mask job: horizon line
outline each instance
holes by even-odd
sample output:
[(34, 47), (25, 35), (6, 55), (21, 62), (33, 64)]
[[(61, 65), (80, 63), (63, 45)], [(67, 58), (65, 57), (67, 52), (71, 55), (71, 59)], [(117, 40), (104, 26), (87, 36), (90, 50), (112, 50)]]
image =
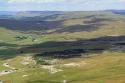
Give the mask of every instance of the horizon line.
[(19, 12), (24, 11), (24, 12), (29, 11), (33, 12), (31, 11), (36, 12), (48, 12), (46, 11), (50, 12), (48, 11), (53, 12), (76, 12), (74, 11), (79, 12), (81, 12), (86, 11), (84, 12), (95, 11), (109, 11), (118, 10), (125, 11), (125, 9), (109, 9), (105, 10), (3, 10), (1, 11), (0, 9), (0, 12)]

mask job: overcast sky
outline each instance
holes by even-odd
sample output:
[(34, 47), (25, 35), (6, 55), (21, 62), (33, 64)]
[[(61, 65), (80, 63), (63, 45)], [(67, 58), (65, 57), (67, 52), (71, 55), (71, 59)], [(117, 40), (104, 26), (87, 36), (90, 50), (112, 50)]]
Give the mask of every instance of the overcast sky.
[(96, 10), (101, 10), (116, 9), (122, 10), (125, 9), (125, 0), (0, 0), (0, 11), (42, 11), (46, 10), (53, 11), (83, 11), (81, 10), (85, 11)]

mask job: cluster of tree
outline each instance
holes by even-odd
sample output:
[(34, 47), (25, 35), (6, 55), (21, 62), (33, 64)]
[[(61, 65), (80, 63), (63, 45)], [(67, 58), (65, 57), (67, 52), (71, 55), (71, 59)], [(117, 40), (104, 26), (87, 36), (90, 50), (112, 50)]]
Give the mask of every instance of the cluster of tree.
[(31, 39), (31, 40), (33, 43), (36, 39), (31, 36), (16, 36), (15, 38), (18, 40)]
[(29, 38), (25, 36), (16, 36), (15, 38), (18, 40), (23, 40)]

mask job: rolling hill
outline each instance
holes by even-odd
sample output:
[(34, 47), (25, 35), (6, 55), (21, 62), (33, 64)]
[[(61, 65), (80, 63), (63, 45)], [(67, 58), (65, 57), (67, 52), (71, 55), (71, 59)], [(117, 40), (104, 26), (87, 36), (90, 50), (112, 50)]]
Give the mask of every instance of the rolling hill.
[(13, 12), (1, 11), (0, 14), (0, 80), (6, 83), (14, 82), (15, 83), (63, 83), (65, 80), (68, 83), (124, 83), (125, 71), (125, 40), (125, 21), (124, 10), (107, 10), (103, 11), (47, 11), (31, 11)]

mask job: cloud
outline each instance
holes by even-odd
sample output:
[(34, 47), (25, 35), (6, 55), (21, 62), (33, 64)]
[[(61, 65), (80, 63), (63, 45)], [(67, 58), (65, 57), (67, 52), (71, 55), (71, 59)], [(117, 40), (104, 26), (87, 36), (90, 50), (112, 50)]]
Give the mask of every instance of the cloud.
[(87, 3), (85, 2), (89, 3), (94, 2), (100, 3), (98, 2), (105, 2), (103, 1), (108, 2), (125, 2), (125, 0), (106, 0), (108, 1), (102, 0), (5, 0), (9, 3), (28, 3), (26, 2), (33, 3), (54, 3), (59, 2), (72, 3), (76, 4), (79, 3)]
[(125, 0), (115, 0), (121, 2), (125, 2)]
[(65, 0), (7, 0), (9, 4), (10, 3), (25, 3), (29, 2), (34, 3), (47, 3), (60, 2), (67, 1)]
[(87, 4), (91, 4), (102, 3), (100, 4), (107, 3), (105, 4), (112, 3), (125, 3), (125, 0), (65, 0), (65, 2), (69, 3), (73, 4), (71, 3), (76, 4), (83, 4), (83, 5), (87, 3)]
[(78, 10), (86, 10), (84, 11), (91, 10), (99, 10), (114, 9), (125, 9), (125, 0), (0, 0), (0, 10), (6, 10), (4, 9), (9, 10), (41, 10), (39, 11), (44, 10), (52, 10), (59, 11), (57, 10), (62, 11), (60, 10), (64, 11), (67, 10), (65, 11)]

